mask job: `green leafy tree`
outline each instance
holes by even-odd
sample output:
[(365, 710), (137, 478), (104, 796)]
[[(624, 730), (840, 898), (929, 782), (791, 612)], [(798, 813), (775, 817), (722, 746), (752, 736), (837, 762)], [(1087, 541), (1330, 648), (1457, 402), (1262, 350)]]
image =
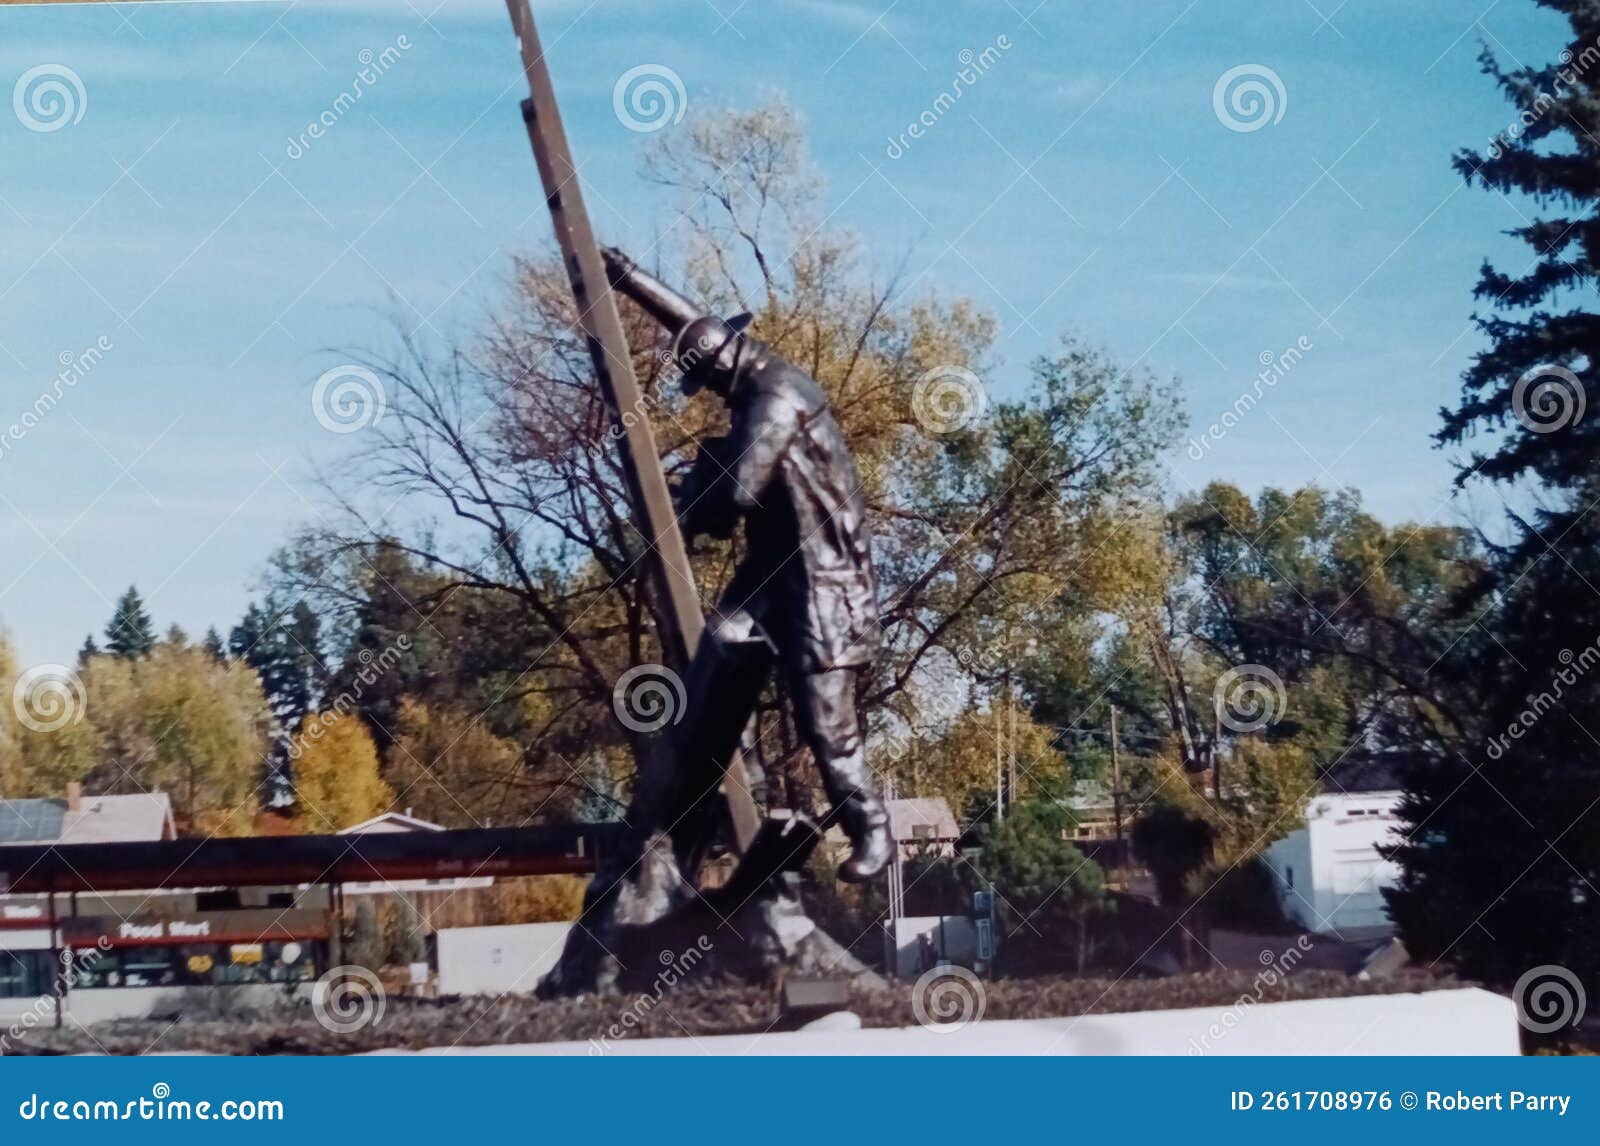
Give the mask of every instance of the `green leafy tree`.
[(103, 755), (91, 777), (97, 791), (164, 791), (170, 795), (181, 824), (194, 835), (248, 835), (260, 801), (272, 719), (255, 673), (240, 662), (219, 665), (204, 649), (162, 641), (141, 659), (106, 654), (92, 660), (83, 674), (91, 717), (102, 739)]
[(80, 680), (69, 678), (34, 679), (33, 688), (17, 692), (21, 672), (8, 639), (0, 634), (0, 696), (6, 700), (5, 719), (0, 722), (0, 798), (60, 797), (68, 783), (85, 779), (100, 760), (101, 737), (89, 714), (89, 705)]

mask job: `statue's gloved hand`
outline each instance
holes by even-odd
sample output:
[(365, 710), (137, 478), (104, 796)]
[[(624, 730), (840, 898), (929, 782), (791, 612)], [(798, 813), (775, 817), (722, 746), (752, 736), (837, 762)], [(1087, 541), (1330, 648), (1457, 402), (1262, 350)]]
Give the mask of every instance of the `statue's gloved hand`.
[(638, 268), (633, 260), (618, 248), (605, 246), (600, 249), (610, 285), (616, 287), (626, 280)]
[(705, 439), (687, 476), (673, 491), (674, 504), (685, 531), (689, 536), (702, 535), (725, 539), (731, 536), (738, 522), (738, 512), (728, 492), (728, 467), (722, 457), (730, 448), (729, 440), (723, 437)]

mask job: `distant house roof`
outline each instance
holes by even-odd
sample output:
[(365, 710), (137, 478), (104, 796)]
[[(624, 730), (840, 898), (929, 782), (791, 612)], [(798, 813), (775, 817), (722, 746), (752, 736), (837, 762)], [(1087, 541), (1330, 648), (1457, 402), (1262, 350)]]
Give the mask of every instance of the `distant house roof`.
[(0, 800), (0, 844), (59, 844), (145, 842), (176, 838), (171, 801), (165, 792), (81, 797), (74, 808), (65, 798)]
[[(959, 839), (962, 833), (961, 828), (944, 797), (925, 797), (921, 798), (885, 799), (884, 804), (889, 814), (891, 829), (897, 842), (901, 844), (915, 844), (931, 840), (947, 842)], [(825, 838), (835, 845), (846, 843), (847, 838), (841, 826), (835, 823), (826, 830)]]
[(930, 838), (944, 840), (954, 840), (961, 835), (960, 827), (944, 797), (889, 799), (886, 803), (895, 840), (904, 842)]
[(394, 812), (389, 812), (340, 830), (337, 834), (346, 835), (373, 833), (415, 832), (438, 832), (446, 830), (443, 825), (420, 819), (410, 815)]
[(1096, 811), (1113, 807), (1114, 799), (1112, 791), (1100, 781), (1091, 779), (1074, 781), (1072, 794), (1063, 801), (1067, 807), (1076, 812)]
[(57, 841), (60, 836), (66, 809), (65, 801), (44, 799), (0, 800), (0, 844), (12, 844)]

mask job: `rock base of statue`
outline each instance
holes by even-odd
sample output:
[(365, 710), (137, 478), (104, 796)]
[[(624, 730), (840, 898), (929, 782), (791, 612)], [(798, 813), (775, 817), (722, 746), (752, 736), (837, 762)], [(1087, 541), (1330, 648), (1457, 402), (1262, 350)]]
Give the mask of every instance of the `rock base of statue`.
[(863, 987), (883, 986), (883, 980), (816, 925), (804, 911), (794, 871), (779, 871), (761, 878), (752, 877), (747, 862), (725, 887), (699, 891), (682, 877), (670, 838), (663, 832), (632, 839), (603, 861), (586, 895), (583, 913), (570, 932), (560, 961), (537, 987), (540, 998), (635, 992), (661, 993), (687, 981), (723, 980), (778, 983), (789, 975), (843, 977)]

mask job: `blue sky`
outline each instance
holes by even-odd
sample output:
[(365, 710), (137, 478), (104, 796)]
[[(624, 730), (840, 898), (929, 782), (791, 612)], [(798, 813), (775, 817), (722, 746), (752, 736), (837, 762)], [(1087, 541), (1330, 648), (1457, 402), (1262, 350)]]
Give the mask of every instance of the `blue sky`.
[[(1500, 231), (1523, 222), (1529, 206), (1464, 186), (1447, 163), (1455, 146), (1486, 144), (1510, 114), (1474, 61), (1483, 38), (1512, 60), (1549, 59), (1564, 25), (1525, 0), (1389, 4), (1357, 0), (1155, 0), (1142, 6), (994, 0), (940, 3), (567, 0), (535, 4), (597, 228), (607, 240), (642, 248), (671, 220), (671, 201), (636, 175), (643, 141), (613, 114), (613, 85), (631, 67), (661, 64), (680, 76), (689, 106), (746, 105), (780, 92), (804, 115), (834, 221), (858, 230), (883, 268), (903, 260), (916, 291), (968, 294), (1000, 320), (1000, 355), (985, 384), (1012, 394), (1031, 360), (1069, 329), (1183, 382), (1191, 421), (1204, 427), (1252, 385), (1262, 355), (1306, 340), (1304, 360), (1198, 462), (1175, 449), (1170, 482), (1179, 491), (1219, 476), (1245, 485), (1355, 485), (1386, 520), (1487, 518), (1499, 504), (1449, 499), (1449, 462), (1428, 440), (1478, 339), (1467, 326), (1477, 264), (1486, 256), (1527, 262)], [(16, 417), (50, 386), (61, 359), (107, 338), (105, 358), (0, 460), (0, 514), (8, 559), (0, 569), (0, 616), (26, 663), (67, 660), (129, 582), (139, 583), (159, 624), (227, 630), (241, 612), (271, 550), (327, 508), (309, 479), (356, 444), (314, 418), (312, 384), (349, 349), (382, 344), (392, 315), (446, 335), (467, 331), (502, 288), (508, 254), (546, 245), (549, 230), (516, 104), (524, 90), (503, 4), (498, 0), (350, 0), (0, 8), (0, 423)], [(83, 84), (82, 116), (52, 132), (29, 131), (2, 96), (39, 65), (65, 65)], [(363, 51), (380, 52), (403, 36), (410, 46), (360, 103), (295, 159), (288, 144), (354, 82)], [(1259, 130), (1231, 131), (1213, 105), (1218, 78), (1242, 65), (1277, 77)], [(964, 50), (978, 54), (1004, 37), (1009, 46), (960, 100), (896, 158), (888, 144), (953, 84)]]

